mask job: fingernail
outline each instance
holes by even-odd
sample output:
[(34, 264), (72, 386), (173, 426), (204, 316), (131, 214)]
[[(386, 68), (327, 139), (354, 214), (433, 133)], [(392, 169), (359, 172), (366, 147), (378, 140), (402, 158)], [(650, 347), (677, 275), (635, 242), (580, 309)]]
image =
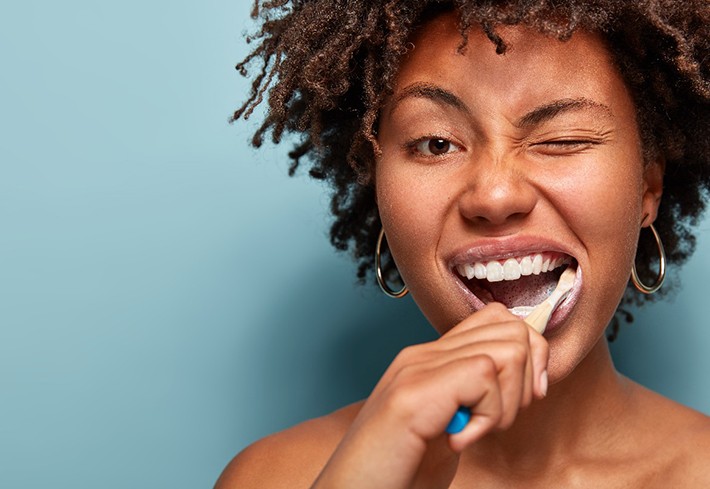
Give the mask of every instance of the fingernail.
[(547, 396), (548, 384), (548, 375), (547, 370), (544, 370), (541, 375), (540, 378), (540, 389), (543, 397)]

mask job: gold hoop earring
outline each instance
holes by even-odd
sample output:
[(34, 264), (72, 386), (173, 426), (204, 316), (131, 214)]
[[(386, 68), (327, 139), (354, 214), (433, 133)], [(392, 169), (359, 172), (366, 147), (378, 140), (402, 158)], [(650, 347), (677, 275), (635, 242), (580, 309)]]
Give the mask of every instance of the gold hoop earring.
[(631, 279), (633, 284), (638, 291), (644, 294), (652, 294), (660, 289), (665, 279), (666, 269), (666, 255), (659, 235), (654, 226), (651, 223), (649, 226), (654, 236), (659, 254), (659, 274), (654, 284), (650, 286), (647, 286), (641, 282), (637, 272), (635, 262), (633, 263)]
[(378, 284), (382, 291), (388, 296), (394, 298), (400, 298), (405, 296), (408, 292), (406, 285), (403, 286), (401, 290), (397, 291), (392, 290), (385, 282), (381, 267), (381, 248), (384, 237), (384, 229), (382, 228), (379, 234), (377, 242), (375, 254), (376, 276)]

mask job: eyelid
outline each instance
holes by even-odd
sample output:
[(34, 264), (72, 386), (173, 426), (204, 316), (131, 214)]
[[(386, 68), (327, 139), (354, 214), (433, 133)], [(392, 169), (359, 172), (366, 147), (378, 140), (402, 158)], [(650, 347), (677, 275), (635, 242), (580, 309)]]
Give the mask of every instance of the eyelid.
[(543, 154), (547, 153), (551, 156), (561, 156), (578, 154), (584, 152), (604, 142), (593, 138), (588, 138), (570, 137), (568, 138), (552, 139), (544, 140), (530, 144), (530, 149), (536, 152)]
[(549, 140), (538, 143), (535, 143), (532, 145), (564, 146), (589, 145), (593, 145), (600, 144), (600, 142), (595, 140), (580, 138), (568, 138), (570, 139)]
[[(439, 158), (455, 152), (459, 152), (463, 150), (463, 146), (459, 143), (455, 141), (451, 137), (447, 137), (435, 134), (428, 135), (410, 139), (403, 145), (404, 149), (415, 156), (426, 158)], [(448, 142), (452, 146), (452, 150), (446, 152), (438, 155), (432, 154), (427, 154), (419, 150), (418, 148), (421, 144), (429, 142), (433, 140), (440, 140)]]
[(594, 145), (601, 144), (609, 140), (612, 132), (609, 128), (578, 127), (570, 128), (551, 128), (541, 133), (535, 134), (531, 134), (527, 137), (530, 146), (537, 146), (541, 145), (554, 146), (570, 146), (583, 144)]

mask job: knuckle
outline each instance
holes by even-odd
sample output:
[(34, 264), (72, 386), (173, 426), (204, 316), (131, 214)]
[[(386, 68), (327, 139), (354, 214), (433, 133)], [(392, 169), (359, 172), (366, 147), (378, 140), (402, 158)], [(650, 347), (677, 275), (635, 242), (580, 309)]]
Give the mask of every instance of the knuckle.
[(406, 366), (416, 361), (420, 354), (421, 346), (419, 345), (412, 345), (404, 348), (398, 353), (392, 363), (397, 365)]
[(472, 367), (476, 369), (483, 378), (487, 380), (494, 380), (497, 376), (497, 368), (495, 363), (493, 359), (488, 355), (482, 354), (471, 358), (470, 360)]
[(515, 340), (522, 342), (528, 343), (530, 340), (530, 328), (523, 320), (512, 322), (512, 334)]
[(529, 326), (521, 320), (506, 320), (505, 323), (500, 325), (500, 332), (501, 338), (503, 338), (507, 341), (526, 344), (530, 342), (529, 330)]
[(502, 347), (497, 354), (496, 357), (498, 361), (498, 367), (500, 371), (514, 369), (516, 371), (526, 365), (529, 357), (529, 350), (524, 344), (509, 342)]
[(411, 351), (413, 347), (405, 347), (397, 354), (393, 362), (394, 363), (407, 363), (407, 360), (412, 356), (412, 352)]
[(509, 350), (509, 356), (511, 361), (517, 364), (524, 363), (527, 361), (528, 355), (528, 349), (525, 344), (517, 343), (511, 343)]
[(410, 377), (404, 380), (400, 380), (391, 386), (385, 400), (385, 404), (392, 412), (396, 412), (406, 416), (414, 412), (421, 403), (419, 401), (420, 390), (418, 388), (417, 382)]
[(393, 378), (392, 385), (397, 386), (406, 387), (413, 383), (416, 375), (416, 370), (415, 366), (411, 364), (407, 364), (400, 367), (395, 374)]

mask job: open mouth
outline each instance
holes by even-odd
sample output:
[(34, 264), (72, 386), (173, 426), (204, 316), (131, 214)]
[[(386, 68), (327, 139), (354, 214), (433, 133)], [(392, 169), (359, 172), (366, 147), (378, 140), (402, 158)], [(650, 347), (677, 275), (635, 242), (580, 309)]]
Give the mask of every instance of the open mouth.
[(500, 260), (468, 263), (457, 265), (453, 268), (460, 279), (472, 293), (476, 297), (483, 303), (498, 302), (503, 304), (514, 314), (525, 317), (539, 304), (546, 300), (555, 288), (563, 271), (569, 266), (576, 266), (576, 261), (571, 256), (557, 252), (543, 252)]

